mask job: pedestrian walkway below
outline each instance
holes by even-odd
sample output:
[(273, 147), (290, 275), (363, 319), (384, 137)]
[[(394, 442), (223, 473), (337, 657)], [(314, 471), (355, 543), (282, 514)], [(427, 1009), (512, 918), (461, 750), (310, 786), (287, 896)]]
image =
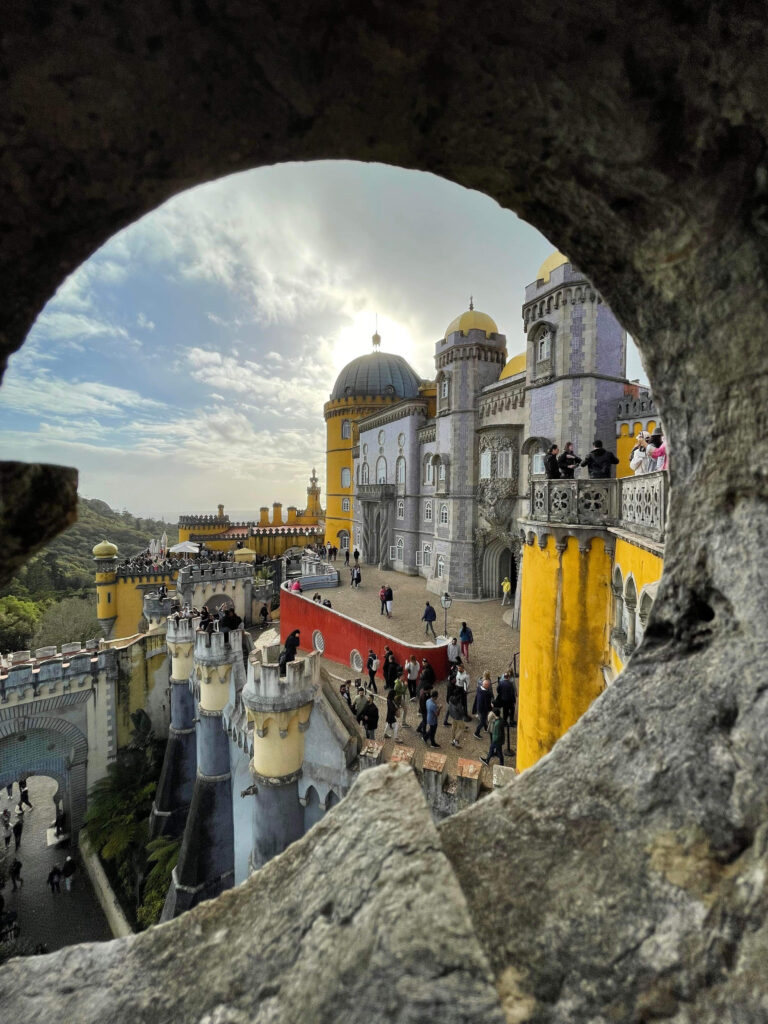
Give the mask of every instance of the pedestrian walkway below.
[[(48, 847), (46, 832), (56, 813), (53, 798), (57, 785), (53, 779), (34, 775), (28, 778), (29, 797), (34, 809), (26, 808), (20, 847), (17, 855), (23, 866), (21, 874), (25, 884), (14, 893), (9, 880), (3, 892), (6, 911), (17, 911), (22, 939), (34, 945), (43, 944), (49, 952), (77, 943), (109, 940), (113, 937), (85, 871), (75, 854), (77, 865), (72, 891), (67, 894), (62, 878), (61, 893), (52, 894), (47, 882), (48, 875), (54, 864), (62, 865), (70, 851), (68, 843)], [(15, 807), (18, 801), (18, 787), (14, 784), (12, 801), (7, 800), (5, 789), (0, 790), (0, 809), (8, 806), (15, 821)], [(8, 867), (13, 859), (13, 839), (9, 849)]]

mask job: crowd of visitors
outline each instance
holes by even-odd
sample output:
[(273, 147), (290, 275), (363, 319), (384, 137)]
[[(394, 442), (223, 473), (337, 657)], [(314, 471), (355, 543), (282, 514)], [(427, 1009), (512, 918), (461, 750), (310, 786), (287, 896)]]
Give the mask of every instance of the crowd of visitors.
[[(562, 452), (557, 444), (551, 444), (544, 457), (544, 467), (547, 479), (573, 479), (576, 468), (587, 467), (589, 478), (596, 479), (610, 478), (612, 466), (619, 464), (619, 459), (604, 447), (602, 440), (595, 438), (592, 449), (583, 459), (574, 452), (572, 442), (567, 442)], [(641, 475), (659, 470), (668, 470), (668, 453), (665, 438), (659, 429), (652, 434), (641, 430), (635, 439), (636, 443), (630, 454), (630, 467), (635, 475)]]

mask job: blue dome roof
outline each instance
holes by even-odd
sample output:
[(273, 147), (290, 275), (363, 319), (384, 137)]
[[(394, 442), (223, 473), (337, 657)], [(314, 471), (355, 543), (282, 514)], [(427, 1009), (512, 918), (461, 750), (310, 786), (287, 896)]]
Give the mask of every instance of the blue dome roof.
[(418, 396), (421, 380), (405, 359), (397, 355), (375, 351), (359, 357), (348, 364), (341, 372), (335, 383), (331, 396), (331, 400), (352, 396), (395, 396), (399, 398), (409, 398)]

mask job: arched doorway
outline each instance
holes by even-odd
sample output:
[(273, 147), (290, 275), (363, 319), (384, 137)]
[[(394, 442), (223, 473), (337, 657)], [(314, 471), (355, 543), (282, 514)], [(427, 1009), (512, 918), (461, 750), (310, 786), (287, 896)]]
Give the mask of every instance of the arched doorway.
[(16, 716), (0, 723), (0, 787), (4, 787), (24, 776), (45, 775), (55, 779), (58, 784), (56, 799), (64, 813), (66, 829), (69, 833), (74, 846), (85, 815), (87, 796), (87, 763), (88, 745), (86, 737), (71, 722), (42, 715)]
[(502, 541), (498, 539), (491, 542), (484, 550), (481, 569), (482, 576), (481, 583), (483, 597), (501, 599), (501, 583), (504, 577), (508, 576), (512, 584), (512, 595), (516, 593), (517, 581), (517, 566), (511, 548)]

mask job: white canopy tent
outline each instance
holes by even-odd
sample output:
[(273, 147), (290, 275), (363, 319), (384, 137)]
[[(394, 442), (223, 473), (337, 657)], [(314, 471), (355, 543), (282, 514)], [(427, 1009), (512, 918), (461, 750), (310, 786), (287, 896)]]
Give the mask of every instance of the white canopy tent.
[(198, 554), (199, 550), (199, 545), (189, 541), (184, 541), (175, 545), (170, 548), (170, 552), (173, 553)]

